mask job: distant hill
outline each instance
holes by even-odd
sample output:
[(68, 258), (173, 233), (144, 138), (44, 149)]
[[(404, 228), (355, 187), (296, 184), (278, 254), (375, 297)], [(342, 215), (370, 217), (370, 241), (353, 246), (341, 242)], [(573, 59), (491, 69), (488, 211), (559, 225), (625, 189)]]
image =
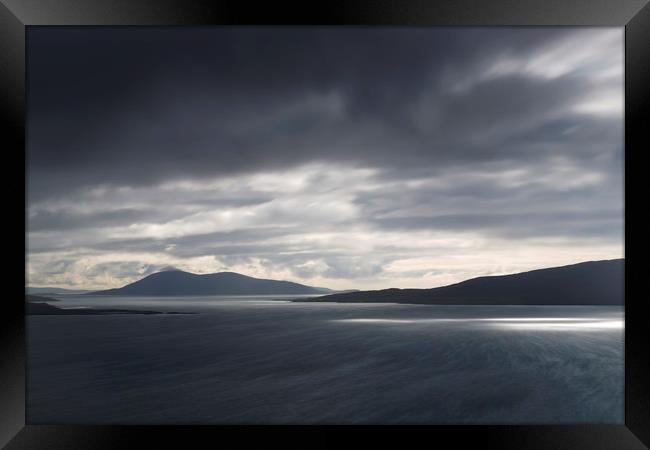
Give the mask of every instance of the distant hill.
[(232, 272), (223, 272), (211, 274), (195, 274), (178, 270), (169, 270), (155, 273), (135, 282), (119, 288), (93, 292), (88, 294), (97, 295), (165, 296), (216, 295), (302, 295), (325, 294), (328, 290), (303, 285), (287, 281), (280, 281), (255, 278)]
[(565, 266), (537, 270), (509, 275), (480, 277), (443, 287), (428, 289), (391, 289), (332, 294), (312, 299), (302, 299), (299, 301), (320, 302), (337, 302), (350, 303), (365, 302), (370, 303), (377, 302), (445, 305), (624, 305), (624, 259), (611, 260), (594, 261)]
[(49, 287), (26, 287), (26, 294), (81, 294), (89, 292), (88, 290), (65, 289), (61, 288)]

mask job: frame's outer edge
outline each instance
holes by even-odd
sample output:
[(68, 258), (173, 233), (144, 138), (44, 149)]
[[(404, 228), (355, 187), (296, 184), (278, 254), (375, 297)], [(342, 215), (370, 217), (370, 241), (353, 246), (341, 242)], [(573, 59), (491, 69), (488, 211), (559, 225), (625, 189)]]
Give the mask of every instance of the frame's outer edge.
[[(503, 25), (565, 25), (626, 26), (626, 170), (632, 170), (630, 151), (640, 153), (649, 148), (643, 115), (649, 109), (650, 87), (650, 7), (647, 0), (498, 0), (483, 3), (470, 0), (443, 1), (415, 0), (407, 3), (396, 0), (352, 0), (331, 6), (317, 3), (301, 9), (284, 9), (276, 4), (259, 6), (226, 1), (138, 0), (89, 0), (80, 3), (74, 0), (0, 0), (0, 94), (3, 125), (9, 125), (1, 137), (5, 154), (12, 152), (24, 165), (25, 73), (25, 25), (137, 25), (316, 24), (422, 26)], [(622, 427), (581, 427), (573, 432), (561, 427), (532, 427), (528, 432), (519, 427), (497, 427), (508, 433), (502, 442), (485, 441), (490, 448), (516, 448), (506, 444), (516, 442), (518, 448), (577, 448), (569, 445), (598, 441), (598, 448), (616, 448), (608, 446), (618, 438), (622, 448), (641, 448), (632, 433), (650, 444), (649, 361), (647, 357), (645, 325), (641, 316), (642, 297), (636, 302), (626, 304), (626, 319), (635, 325), (626, 329), (626, 430)], [(0, 447), (25, 425), (24, 379), (25, 343), (23, 287), (10, 290), (15, 299), (6, 297), (1, 310), (0, 349)], [(30, 443), (56, 440), (67, 445), (53, 448), (74, 448), (75, 439), (86, 439), (85, 443), (115, 440), (115, 436), (136, 434), (149, 436), (142, 428), (167, 437), (174, 433), (188, 437), (188, 432), (221, 440), (221, 431), (210, 432), (204, 427), (95, 427), (44, 427), (26, 426), (18, 436), (23, 441), (13, 448), (34, 448)], [(23, 173), (15, 171), (2, 178), (12, 208), (25, 207), (24, 198), (17, 195), (14, 177), (24, 184)], [(12, 264), (5, 274), (7, 282), (20, 279), (25, 266), (19, 268), (17, 261), (25, 257), (24, 247), (18, 249), (7, 258)], [(428, 437), (447, 436), (460, 441), (466, 433), (459, 427), (452, 432), (446, 429), (432, 430)], [(6, 214), (7, 222), (24, 229), (24, 216)], [(626, 281), (639, 279), (640, 269), (627, 266)], [(626, 260), (630, 252), (630, 222), (626, 220)], [(593, 434), (593, 439), (580, 439), (575, 433), (585, 436)], [(330, 434), (314, 430), (316, 435)]]
[[(639, 167), (641, 155), (646, 156), (650, 146), (648, 124), (647, 120), (650, 115), (650, 4), (648, 4), (626, 25), (625, 66), (625, 164), (626, 169), (625, 196), (625, 244), (626, 262), (630, 257), (630, 252), (634, 261), (643, 261), (643, 253), (630, 244), (633, 234), (637, 247), (644, 234), (639, 232), (639, 224), (633, 233), (632, 228), (636, 222), (631, 219), (629, 204), (632, 197), (643, 202), (643, 190), (638, 190), (640, 186), (631, 186), (630, 174), (632, 170), (644, 170)], [(627, 264), (625, 269), (626, 291), (625, 318), (626, 322), (625, 343), (625, 425), (647, 445), (650, 445), (650, 368), (647, 310), (642, 305), (648, 301), (643, 294), (635, 294), (630, 287), (635, 285), (642, 286), (643, 279), (642, 268), (638, 262), (636, 266)], [(635, 295), (634, 301), (627, 301), (631, 294)]]
[[(0, 310), (0, 446), (3, 445), (25, 425), (25, 352), (24, 287), (18, 286), (25, 275), (24, 268), (25, 248), (18, 243), (25, 241), (17, 237), (24, 233), (24, 214), (19, 213), (25, 207), (25, 197), (19, 194), (24, 184), (24, 172), (17, 168), (24, 164), (24, 132), (25, 106), (24, 102), (25, 82), (24, 72), (25, 40), (25, 26), (4, 5), (0, 4), (0, 104), (2, 131), (0, 137), (3, 158), (5, 162), (3, 174), (0, 178), (6, 211), (12, 211), (3, 216), (3, 228), (7, 231), (3, 240), (3, 256), (7, 263), (3, 272), (2, 282), (8, 284), (2, 295)], [(6, 246), (8, 242), (12, 243), (11, 249)]]
[(494, 0), (488, 1), (460, 0), (342, 0), (331, 2), (252, 2), (244, 0), (83, 0), (2, 0), (24, 24), (29, 25), (233, 25), (241, 24), (348, 25), (441, 26), (560, 25), (623, 26), (646, 4), (647, 0)]

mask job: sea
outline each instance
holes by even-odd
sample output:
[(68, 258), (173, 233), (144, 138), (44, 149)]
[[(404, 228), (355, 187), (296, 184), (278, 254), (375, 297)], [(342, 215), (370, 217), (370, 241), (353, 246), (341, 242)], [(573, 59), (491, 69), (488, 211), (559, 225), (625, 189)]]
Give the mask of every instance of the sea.
[(624, 424), (624, 311), (622, 307), (590, 306), (446, 306), (391, 304), (298, 303), (292, 297), (95, 297), (88, 295), (56, 295), (56, 306), (66, 308), (130, 309), (193, 314), (146, 314), (27, 316), (27, 424)]

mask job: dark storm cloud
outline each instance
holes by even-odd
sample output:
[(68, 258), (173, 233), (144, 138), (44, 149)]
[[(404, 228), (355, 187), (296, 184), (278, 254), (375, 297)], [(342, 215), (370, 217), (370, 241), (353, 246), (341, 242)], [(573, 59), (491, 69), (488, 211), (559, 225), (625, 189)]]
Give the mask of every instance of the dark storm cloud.
[[(536, 126), (537, 112), (559, 110), (585, 92), (584, 81), (567, 77), (552, 83), (518, 76), (481, 83), (463, 94), (452, 95), (445, 91), (445, 79), (455, 72), (480, 71), (485, 63), (504, 54), (524, 56), (570, 33), (568, 29), (436, 30), (292, 29), (171, 30), (34, 29), (30, 32), (29, 111), (29, 139), (30, 197), (36, 199), (100, 183), (127, 185), (154, 183), (176, 177), (200, 176), (292, 166), (309, 160), (330, 159), (378, 165), (418, 165), (428, 161), (452, 161), (486, 156), (485, 147), (500, 138)], [(417, 104), (425, 93), (431, 101), (419, 112)], [(477, 143), (485, 129), (492, 130), (487, 143)], [(503, 147), (502, 152), (522, 151)]]

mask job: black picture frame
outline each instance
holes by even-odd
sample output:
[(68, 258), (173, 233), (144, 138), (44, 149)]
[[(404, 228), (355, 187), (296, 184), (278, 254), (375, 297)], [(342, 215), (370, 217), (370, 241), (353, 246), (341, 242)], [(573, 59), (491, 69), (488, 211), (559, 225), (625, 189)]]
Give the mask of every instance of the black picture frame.
[[(253, 4), (244, 1), (172, 0), (58, 0), (0, 0), (0, 106), (4, 131), (1, 136), (6, 162), (2, 181), (7, 205), (4, 221), (19, 236), (25, 228), (25, 197), (18, 194), (25, 185), (25, 174), (18, 167), (25, 162), (25, 27), (47, 25), (63, 26), (76, 25), (366, 25), (389, 26), (523, 26), (571, 25), (578, 26), (625, 26), (625, 196), (626, 204), (625, 239), (626, 259), (633, 262), (625, 270), (626, 293), (631, 293), (642, 277), (635, 250), (630, 244), (633, 237), (637, 246), (642, 235), (632, 227), (630, 199), (639, 200), (641, 195), (631, 187), (633, 170), (639, 170), (641, 154), (650, 148), (645, 118), (650, 107), (650, 7), (647, 0), (498, 0), (486, 1), (466, 0), (428, 1), (382, 0), (333, 2), (313, 1), (283, 7), (277, 2)], [(19, 287), (20, 271), (24, 269), (25, 246), (8, 232), (4, 239), (18, 243), (6, 256), (5, 282), (12, 288), (5, 291), (0, 316), (0, 444), (9, 449), (37, 448), (60, 449), (181, 447), (203, 442), (222, 444), (233, 437), (239, 446), (260, 438), (275, 440), (284, 445), (333, 446), (341, 434), (360, 433), (362, 438), (384, 443), (414, 444), (417, 437), (435, 448), (445, 441), (457, 447), (512, 449), (640, 449), (650, 445), (650, 361), (645, 345), (648, 335), (643, 308), (644, 297), (627, 295), (625, 309), (625, 426), (394, 426), (390, 427), (260, 426), (63, 426), (25, 425), (25, 344), (24, 287)]]

